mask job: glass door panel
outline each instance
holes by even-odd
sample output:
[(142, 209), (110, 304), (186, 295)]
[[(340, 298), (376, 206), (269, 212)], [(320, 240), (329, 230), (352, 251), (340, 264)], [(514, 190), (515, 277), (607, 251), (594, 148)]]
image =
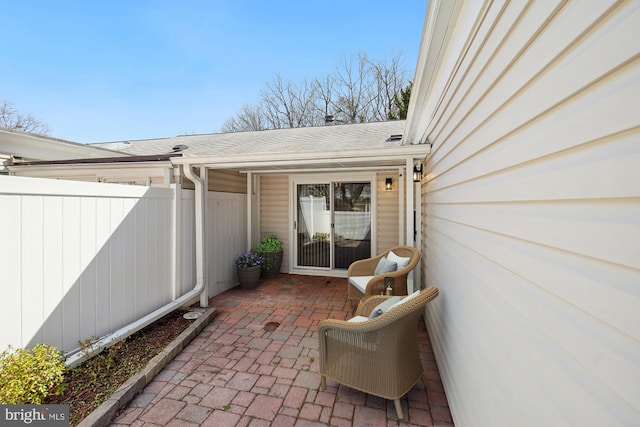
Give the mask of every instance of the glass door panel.
[(360, 259), (369, 258), (371, 254), (371, 182), (356, 182), (352, 183), (340, 182), (334, 182), (333, 188), (334, 232), (334, 269), (347, 269), (352, 262)]
[(330, 184), (297, 184), (297, 225), (296, 229), (297, 237), (297, 265), (301, 267), (330, 267), (330, 245), (331, 227)]

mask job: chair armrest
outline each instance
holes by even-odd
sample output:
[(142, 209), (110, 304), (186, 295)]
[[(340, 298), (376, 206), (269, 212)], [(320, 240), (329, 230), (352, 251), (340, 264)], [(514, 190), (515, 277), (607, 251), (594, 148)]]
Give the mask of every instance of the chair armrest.
[(396, 277), (391, 273), (386, 273), (375, 276), (368, 281), (365, 291), (365, 297), (378, 296), (380, 295), (380, 293), (385, 291), (384, 280), (385, 277)]
[(376, 306), (388, 299), (393, 297), (392, 296), (382, 295), (374, 295), (361, 300), (356, 310), (355, 315), (368, 317)]
[(381, 274), (370, 279), (365, 290), (365, 296), (370, 296), (379, 295), (380, 293), (385, 291), (384, 280), (386, 277), (394, 279), (394, 295), (402, 296), (407, 294), (407, 276), (410, 270), (411, 269), (402, 269), (402, 270), (391, 272)]
[(381, 316), (375, 317), (377, 318), (359, 322), (352, 322), (334, 319), (327, 319), (320, 322), (318, 326), (318, 334), (322, 342), (324, 338), (328, 335), (344, 334), (348, 335), (353, 334), (366, 334), (377, 331), (389, 323), (389, 319), (380, 320)]
[(407, 276), (417, 265), (420, 259), (419, 253), (405, 268), (391, 272), (380, 274), (382, 275), (374, 276), (368, 283), (365, 292), (365, 296), (378, 295), (385, 290), (384, 285), (384, 278), (389, 277), (394, 279), (394, 295), (407, 295)]

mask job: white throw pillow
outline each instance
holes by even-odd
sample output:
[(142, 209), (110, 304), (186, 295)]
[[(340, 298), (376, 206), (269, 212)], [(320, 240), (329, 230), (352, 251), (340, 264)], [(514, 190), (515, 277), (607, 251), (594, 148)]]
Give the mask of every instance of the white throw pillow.
[(374, 275), (377, 275), (396, 271), (397, 267), (397, 263), (389, 260), (387, 258), (383, 257), (382, 257), (379, 262), (374, 272)]
[(387, 254), (387, 259), (392, 262), (395, 262), (397, 266), (397, 270), (400, 270), (404, 268), (408, 265), (410, 261), (410, 257), (401, 257), (397, 255), (392, 251), (389, 251), (388, 256)]
[(399, 301), (392, 305), (388, 310), (391, 310), (408, 301), (416, 297), (420, 294), (420, 290), (418, 290), (416, 291)]
[(362, 322), (368, 320), (369, 320), (369, 318), (365, 316), (354, 316), (354, 317), (348, 320), (348, 322)]

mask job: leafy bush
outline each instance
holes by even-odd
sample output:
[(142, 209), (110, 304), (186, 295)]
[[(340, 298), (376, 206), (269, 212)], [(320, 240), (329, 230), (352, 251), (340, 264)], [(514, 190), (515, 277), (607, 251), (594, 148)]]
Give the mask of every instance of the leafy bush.
[(32, 350), (18, 349), (13, 352), (11, 347), (0, 354), (0, 396), (0, 404), (40, 404), (50, 394), (58, 394), (62, 392), (61, 385), (64, 379), (65, 365), (60, 353), (54, 347), (43, 344), (38, 344)]
[(282, 242), (278, 239), (276, 235), (273, 234), (266, 237), (259, 242), (255, 249), (258, 253), (278, 252), (282, 250)]

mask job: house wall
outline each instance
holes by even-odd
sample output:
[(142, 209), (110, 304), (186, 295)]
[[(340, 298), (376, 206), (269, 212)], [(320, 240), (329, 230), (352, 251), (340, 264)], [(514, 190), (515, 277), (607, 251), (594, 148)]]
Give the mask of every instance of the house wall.
[[(283, 242), (284, 257), (281, 272), (289, 271), (289, 252), (291, 248), (291, 242), (289, 242), (289, 175), (262, 175), (260, 179), (260, 238), (275, 233)], [(376, 224), (378, 236), (377, 243), (377, 253), (399, 244), (399, 220), (398, 184), (399, 176), (398, 171), (386, 171), (377, 173), (375, 186), (377, 193), (377, 207)], [(385, 191), (385, 180), (388, 176), (394, 179), (394, 185), (391, 191)]]
[(425, 310), (429, 334), (456, 426), (571, 426), (640, 425), (640, 138), (640, 55), (640, 3), (607, 1), (545, 2), (502, 1), (485, 3), (459, 2), (460, 14), (446, 26), (450, 32), (433, 74), (416, 76), (428, 88), (416, 104), (424, 103), (411, 120), (433, 145), (422, 184), (424, 284), (436, 284), (442, 292)]
[[(234, 171), (209, 169), (207, 174), (208, 176), (208, 190), (216, 192), (225, 192), (246, 194), (247, 187), (246, 174)], [(183, 188), (193, 190), (195, 185), (182, 173), (181, 180)]]
[(267, 235), (274, 234), (283, 242), (283, 262), (281, 267), (281, 271), (285, 272), (289, 271), (289, 255), (291, 248), (289, 240), (289, 179), (288, 175), (264, 175), (260, 177), (260, 196), (259, 200), (260, 208), (259, 221), (260, 239), (266, 237)]
[(0, 180), (0, 220), (3, 224), (3, 243), (0, 247), (0, 262), (2, 297), (0, 301), (0, 346), (30, 347), (42, 341), (67, 351), (77, 348), (79, 342), (107, 334), (140, 318), (172, 299), (171, 246), (172, 190), (155, 188), (3, 176)]
[(238, 284), (237, 274), (233, 261), (236, 255), (246, 250), (247, 232), (246, 222), (247, 214), (246, 194), (215, 192), (209, 191), (207, 195), (207, 251), (206, 255), (207, 277), (209, 296), (215, 296)]
[[(399, 197), (399, 174), (396, 170), (389, 172), (380, 172), (376, 174), (377, 208), (377, 229), (378, 233), (376, 253), (381, 253), (398, 244), (399, 240), (399, 226), (401, 218), (399, 216), (399, 208), (400, 204)], [(385, 188), (385, 180), (389, 177), (393, 179), (393, 185), (392, 190), (387, 191)]]
[(225, 192), (246, 194), (247, 190), (247, 175), (245, 174), (233, 171), (215, 170), (209, 170), (208, 175), (208, 185), (209, 191)]

